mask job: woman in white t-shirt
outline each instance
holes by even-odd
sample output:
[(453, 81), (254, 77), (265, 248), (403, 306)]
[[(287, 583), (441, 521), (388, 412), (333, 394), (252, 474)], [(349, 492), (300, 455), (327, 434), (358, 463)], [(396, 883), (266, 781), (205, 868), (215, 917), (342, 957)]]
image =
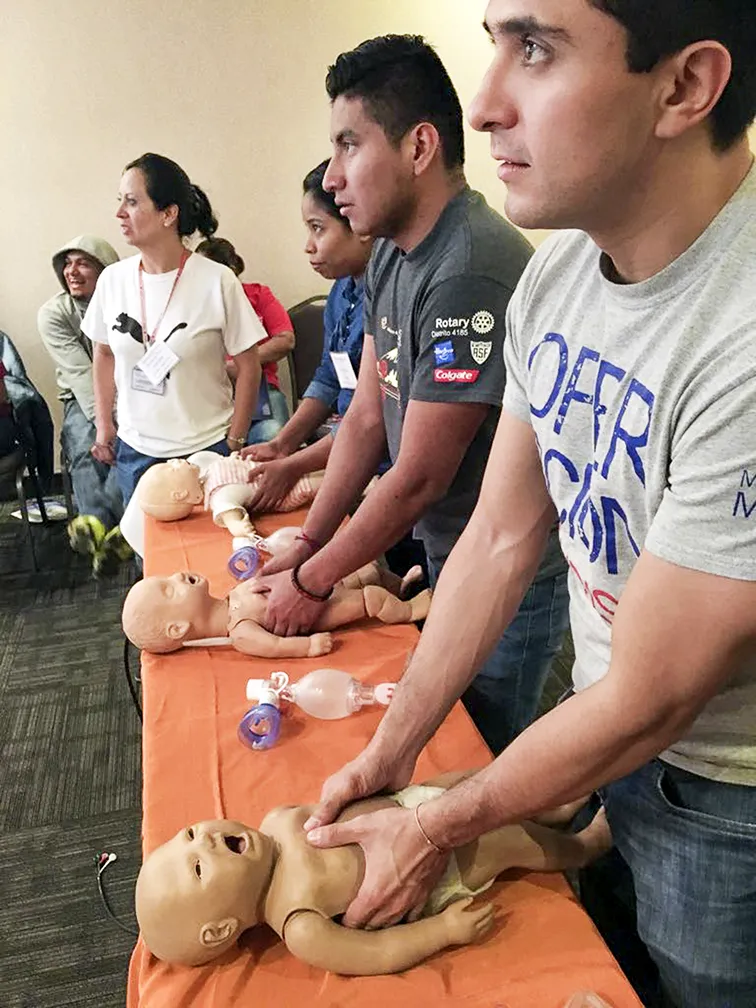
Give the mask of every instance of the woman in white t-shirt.
[[(91, 452), (101, 461), (114, 465), (126, 505), (141, 475), (154, 463), (207, 448), (224, 454), (242, 447), (256, 406), (261, 370), (255, 345), (267, 335), (231, 269), (188, 251), (183, 240), (196, 232), (209, 237), (218, 227), (207, 197), (173, 160), (149, 152), (127, 166), (121, 180), (117, 214), (123, 237), (141, 253), (109, 266), (101, 274), (81, 328), (94, 343), (94, 373), (96, 442)], [(238, 376), (234, 393), (224, 365), (227, 354), (234, 359)]]

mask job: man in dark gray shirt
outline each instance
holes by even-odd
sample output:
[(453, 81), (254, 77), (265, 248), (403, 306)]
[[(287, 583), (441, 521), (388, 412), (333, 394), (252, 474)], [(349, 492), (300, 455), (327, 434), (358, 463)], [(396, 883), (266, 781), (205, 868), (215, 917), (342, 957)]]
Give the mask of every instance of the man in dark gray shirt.
[[(467, 186), (463, 171), (464, 154), (462, 112), (452, 84), (435, 51), (417, 36), (386, 36), (368, 41), (339, 57), (327, 76), (327, 88), (332, 104), (333, 155), (324, 182), (356, 233), (379, 237), (366, 274), (364, 351), (356, 393), (336, 439), (323, 485), (307, 519), (304, 538), (266, 567), (259, 589), (270, 592), (268, 627), (279, 635), (302, 632), (313, 624), (334, 583), (396, 542), (412, 527), (425, 546), (433, 583), (475, 508), (500, 409), (505, 383), (503, 347), (506, 305), (533, 250), (524, 238)], [(566, 566), (555, 538), (513, 624), (482, 669), (471, 667), (464, 702), (492, 751), (499, 752), (533, 720), (548, 666), (561, 641), (567, 618)], [(344, 530), (336, 530), (375, 470), (387, 444), (393, 464)], [(459, 634), (465, 635), (465, 584), (459, 586)]]
[(498, 418), (505, 382), (503, 352), (504, 320), (507, 304), (533, 250), (525, 238), (488, 207), (483, 197), (465, 185), (445, 206), (431, 232), (413, 249), (405, 251), (389, 238), (378, 241), (367, 271), (365, 329), (373, 336), (388, 447), (393, 462), (399, 457), (405, 416), (410, 402), (437, 403), (472, 403), (490, 406), (474, 434), (445, 493), (429, 505), (416, 524), (416, 535), (423, 541), (432, 571), (439, 571), (475, 507)]

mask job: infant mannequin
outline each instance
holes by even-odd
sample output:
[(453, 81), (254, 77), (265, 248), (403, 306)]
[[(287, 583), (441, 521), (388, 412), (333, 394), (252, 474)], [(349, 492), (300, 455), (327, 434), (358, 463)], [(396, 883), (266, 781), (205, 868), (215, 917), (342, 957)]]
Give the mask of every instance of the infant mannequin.
[(201, 575), (189, 572), (177, 573), (168, 577), (148, 577), (136, 583), (129, 592), (124, 604), (122, 618), (124, 633), (137, 648), (154, 653), (166, 653), (182, 647), (186, 642), (227, 637), (230, 644), (245, 654), (267, 658), (312, 657), (329, 653), (332, 648), (331, 630), (369, 616), (385, 623), (408, 623), (427, 617), (431, 592), (425, 591), (408, 601), (400, 599), (383, 586), (384, 579), (394, 577), (373, 563), (348, 578), (349, 587), (343, 583), (336, 586), (315, 625), (315, 633), (307, 636), (277, 637), (261, 625), (267, 609), (267, 597), (254, 591), (251, 582), (242, 582), (222, 600), (210, 595), (207, 580)]
[[(364, 856), (358, 844), (318, 850), (308, 844), (303, 827), (314, 806), (278, 807), (265, 817), (258, 831), (229, 819), (205, 822), (185, 828), (146, 859), (136, 885), (136, 911), (143, 939), (154, 955), (169, 962), (191, 965), (204, 964), (232, 947), (243, 931), (259, 923), (268, 923), (295, 956), (316, 967), (347, 975), (372, 975), (403, 971), (446, 947), (471, 943), (489, 932), (494, 922), (492, 905), (470, 906), (472, 896), (488, 888), (498, 874), (513, 867), (547, 872), (581, 867), (611, 847), (611, 838), (602, 812), (579, 834), (562, 833), (534, 823), (502, 827), (451, 853), (445, 875), (431, 894), (420, 920), (375, 931), (361, 931), (343, 927), (333, 919), (344, 913), (358, 891), (364, 871)], [(340, 815), (340, 821), (397, 804), (413, 809), (470, 774), (447, 774), (424, 785), (412, 785), (393, 796), (381, 796), (355, 802)]]
[[(254, 479), (249, 480), (258, 464), (250, 460), (243, 460), (236, 452), (227, 458), (208, 452), (199, 452), (187, 459), (174, 459), (152, 466), (140, 479), (136, 492), (139, 505), (143, 512), (161, 521), (174, 521), (187, 517), (195, 505), (203, 502), (212, 512), (215, 523), (225, 528), (235, 537), (252, 537), (256, 532), (245, 508), (255, 497), (256, 487)], [(300, 478), (290, 492), (277, 503), (275, 510), (283, 512), (294, 510), (312, 501), (322, 481), (323, 473), (315, 473)]]

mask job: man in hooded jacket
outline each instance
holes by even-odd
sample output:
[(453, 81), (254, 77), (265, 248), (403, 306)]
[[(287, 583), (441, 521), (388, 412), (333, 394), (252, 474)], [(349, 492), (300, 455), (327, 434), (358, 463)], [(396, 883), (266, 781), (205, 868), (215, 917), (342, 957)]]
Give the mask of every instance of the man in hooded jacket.
[(131, 553), (118, 528), (123, 511), (123, 504), (113, 468), (95, 460), (90, 450), (95, 441), (94, 402), (91, 343), (81, 330), (81, 323), (102, 269), (120, 259), (110, 243), (90, 235), (82, 235), (71, 240), (53, 255), (52, 265), (63, 290), (41, 306), (38, 315), (39, 333), (56, 366), (58, 397), (63, 403), (64, 416), (61, 435), (64, 454), (71, 476), (78, 514), (69, 524), (69, 539), (74, 550), (91, 556), (95, 575), (113, 573)]

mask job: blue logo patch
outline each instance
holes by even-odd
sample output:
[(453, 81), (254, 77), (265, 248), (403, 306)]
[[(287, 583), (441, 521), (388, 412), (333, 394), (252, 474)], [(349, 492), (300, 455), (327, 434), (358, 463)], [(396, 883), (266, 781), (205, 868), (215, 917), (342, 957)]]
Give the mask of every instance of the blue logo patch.
[(453, 363), (455, 360), (455, 351), (451, 340), (439, 343), (434, 346), (435, 361), (437, 366), (441, 366)]

